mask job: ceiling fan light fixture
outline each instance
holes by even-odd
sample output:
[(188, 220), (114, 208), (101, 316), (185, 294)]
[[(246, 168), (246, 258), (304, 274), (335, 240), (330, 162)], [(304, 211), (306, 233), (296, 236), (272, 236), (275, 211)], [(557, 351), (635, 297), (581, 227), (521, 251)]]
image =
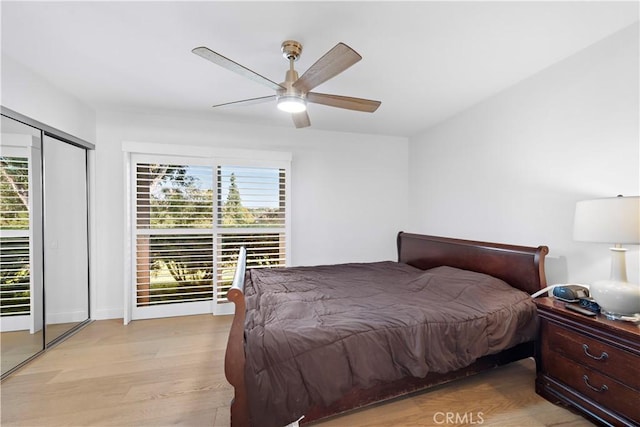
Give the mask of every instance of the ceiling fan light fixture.
[(278, 109), (290, 113), (298, 113), (306, 111), (307, 107), (304, 98), (297, 96), (281, 96), (278, 98), (277, 105)]

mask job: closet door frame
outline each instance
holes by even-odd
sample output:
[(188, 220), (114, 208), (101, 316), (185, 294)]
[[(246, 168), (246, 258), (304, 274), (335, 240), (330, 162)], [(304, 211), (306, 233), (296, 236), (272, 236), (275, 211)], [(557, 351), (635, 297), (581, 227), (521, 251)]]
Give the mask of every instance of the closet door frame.
[(74, 136), (33, 119), (12, 110), (1, 105), (0, 110), (2, 115), (36, 128), (40, 129), (44, 134), (76, 146), (82, 147), (88, 150), (95, 150), (95, 145), (80, 138)]

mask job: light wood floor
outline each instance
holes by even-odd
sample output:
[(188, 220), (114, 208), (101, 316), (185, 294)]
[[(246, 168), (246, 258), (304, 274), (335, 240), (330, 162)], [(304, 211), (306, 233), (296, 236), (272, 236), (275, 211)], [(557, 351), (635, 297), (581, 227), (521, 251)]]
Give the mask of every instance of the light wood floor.
[[(188, 426), (229, 426), (228, 405), (233, 393), (223, 375), (223, 358), (231, 317), (202, 316), (136, 321), (124, 327), (121, 320), (96, 321), (12, 375), (1, 384), (1, 426), (154, 426), (181, 425)], [(546, 401), (534, 393), (535, 364), (529, 359), (424, 393), (382, 404), (316, 424), (321, 427), (474, 425), (524, 426), (592, 426), (589, 422), (574, 413)]]
[(18, 330), (20, 331), (0, 332), (0, 362), (1, 372), (4, 374), (40, 351), (44, 347), (42, 330), (33, 334), (26, 330)]
[[(0, 360), (1, 372), (4, 373), (9, 371), (33, 356), (44, 348), (44, 338), (42, 330), (32, 334), (27, 330), (18, 330), (20, 331), (0, 332)], [(50, 324), (46, 325), (46, 341), (50, 342), (62, 335), (81, 322), (76, 323), (72, 323)]]

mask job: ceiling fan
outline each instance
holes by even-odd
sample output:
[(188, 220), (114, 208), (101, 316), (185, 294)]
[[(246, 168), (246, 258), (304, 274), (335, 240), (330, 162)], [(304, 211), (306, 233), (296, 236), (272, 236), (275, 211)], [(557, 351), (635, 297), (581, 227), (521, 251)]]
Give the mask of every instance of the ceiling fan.
[(289, 61), (289, 69), (286, 73), (284, 82), (279, 84), (205, 47), (196, 47), (191, 52), (227, 69), (268, 87), (276, 91), (275, 95), (248, 99), (215, 105), (213, 107), (233, 105), (247, 105), (277, 100), (278, 109), (292, 113), (292, 118), (296, 128), (302, 128), (310, 126), (310, 121), (306, 108), (307, 102), (363, 112), (375, 112), (382, 102), (372, 100), (313, 92), (310, 91), (322, 83), (334, 77), (362, 59), (360, 55), (344, 43), (339, 43), (318, 60), (300, 77), (295, 69), (293, 64), (299, 57), (302, 51), (302, 44), (293, 40), (283, 41), (281, 48), (283, 56)]

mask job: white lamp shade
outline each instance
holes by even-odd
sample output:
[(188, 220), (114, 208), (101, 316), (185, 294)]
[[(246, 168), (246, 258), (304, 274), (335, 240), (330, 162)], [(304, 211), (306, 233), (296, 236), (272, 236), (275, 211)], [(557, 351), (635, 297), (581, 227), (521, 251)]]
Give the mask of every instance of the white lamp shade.
[(640, 195), (631, 197), (618, 197), (579, 201), (576, 205), (574, 224), (574, 240), (618, 244), (640, 244)]

